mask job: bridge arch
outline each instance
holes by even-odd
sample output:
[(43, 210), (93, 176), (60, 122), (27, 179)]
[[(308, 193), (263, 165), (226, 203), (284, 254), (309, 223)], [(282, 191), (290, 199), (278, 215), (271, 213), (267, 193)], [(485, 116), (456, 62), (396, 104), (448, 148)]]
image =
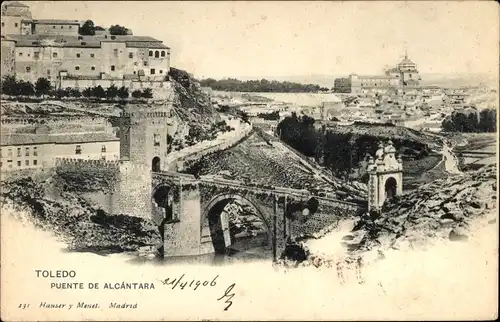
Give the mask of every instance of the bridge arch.
[(250, 206), (255, 209), (256, 215), (262, 222), (267, 236), (267, 244), (272, 247), (273, 243), (272, 244), (273, 235), (268, 218), (263, 214), (265, 213), (262, 208), (249, 198), (236, 194), (227, 193), (223, 193), (215, 196), (208, 202), (207, 206), (203, 209), (201, 219), (200, 225), (201, 229), (201, 239), (203, 240), (207, 233), (207, 229), (209, 226), (209, 219), (210, 215), (218, 212), (218, 217), (228, 203), (235, 200), (242, 202), (242, 203)]

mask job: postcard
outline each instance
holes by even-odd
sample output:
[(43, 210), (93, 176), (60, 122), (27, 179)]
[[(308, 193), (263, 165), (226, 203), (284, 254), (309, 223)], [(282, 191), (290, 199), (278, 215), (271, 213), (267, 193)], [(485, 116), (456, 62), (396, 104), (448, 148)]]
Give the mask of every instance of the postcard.
[(497, 2), (469, 1), (60, 1), (4, 1), (1, 6), (1, 319), (7, 321), (329, 320), (495, 320), (498, 316), (498, 118), (499, 19)]

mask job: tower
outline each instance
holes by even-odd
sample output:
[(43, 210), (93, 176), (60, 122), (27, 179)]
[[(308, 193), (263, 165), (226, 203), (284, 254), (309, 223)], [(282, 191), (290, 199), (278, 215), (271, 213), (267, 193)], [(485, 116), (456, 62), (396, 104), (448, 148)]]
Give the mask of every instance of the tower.
[(171, 104), (167, 103), (161, 103), (169, 105), (151, 105), (129, 104), (122, 113), (120, 120), (120, 165), (119, 178), (113, 201), (113, 212), (118, 213), (123, 213), (139, 217), (150, 218), (152, 214), (152, 173), (163, 171), (166, 167), (166, 159), (168, 152), (167, 138)]
[(419, 86), (420, 82), (420, 76), (416, 64), (408, 58), (407, 52), (405, 52), (405, 56), (403, 60), (398, 64), (398, 68), (400, 75), (401, 84), (403, 88), (414, 88)]
[(367, 171), (369, 175), (368, 194), (368, 210), (377, 212), (381, 210), (381, 208), (385, 201), (403, 193), (403, 165), (400, 157), (396, 158), (396, 150), (391, 141), (389, 141), (385, 147), (383, 143), (379, 143), (379, 148), (376, 152), (375, 156), (375, 160), (370, 156), (368, 163)]
[(121, 116), (120, 129), (120, 159), (123, 161), (128, 161), (132, 164), (150, 167), (149, 171), (158, 172), (166, 169), (166, 159), (168, 152), (167, 138), (168, 136), (168, 126), (170, 119), (170, 107), (162, 105), (127, 105)]

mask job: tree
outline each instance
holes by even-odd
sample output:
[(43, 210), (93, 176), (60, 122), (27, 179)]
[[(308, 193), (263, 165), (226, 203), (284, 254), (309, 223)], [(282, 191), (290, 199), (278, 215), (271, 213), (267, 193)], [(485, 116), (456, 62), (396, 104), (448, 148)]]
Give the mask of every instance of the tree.
[(18, 83), (20, 94), (21, 95), (26, 96), (30, 96), (34, 95), (35, 91), (34, 87), (32, 83), (28, 81), (28, 82), (22, 80), (18, 82)]
[(77, 98), (82, 96), (82, 94), (78, 88), (71, 88), (69, 89), (68, 90), (68, 96)]
[(2, 81), (1, 88), (2, 94), (9, 95), (19, 95), (18, 93), (18, 89), (17, 82), (14, 76), (6, 75)]
[(140, 90), (136, 90), (132, 92), (132, 97), (135, 98), (141, 98), (142, 96), (142, 92)]
[(125, 99), (129, 97), (129, 93), (128, 88), (127, 88), (123, 86), (119, 88), (117, 92), (117, 96), (121, 98), (121, 99)]
[(87, 20), (79, 29), (79, 34), (82, 35), (87, 35), (91, 36), (96, 34), (95, 33), (96, 28), (93, 21), (91, 20)]
[(106, 97), (106, 92), (102, 87), (101, 85), (96, 86), (98, 87), (93, 87), (92, 90), (92, 95), (93, 97), (102, 98)]
[(109, 29), (110, 34), (113, 35), (126, 35), (129, 33), (129, 29), (123, 26), (117, 25), (112, 25)]
[(151, 88), (147, 88), (143, 90), (142, 95), (143, 98), (152, 98), (153, 96)]
[(109, 87), (108, 88), (106, 92), (106, 97), (110, 98), (114, 98), (118, 96), (118, 89), (114, 84)]
[(90, 88), (86, 88), (82, 91), (82, 95), (87, 98), (92, 97), (92, 88), (88, 87)]
[(41, 96), (49, 94), (49, 93), (51, 90), (52, 86), (49, 80), (45, 78), (41, 77), (42, 78), (38, 78), (35, 84), (35, 88), (36, 96)]

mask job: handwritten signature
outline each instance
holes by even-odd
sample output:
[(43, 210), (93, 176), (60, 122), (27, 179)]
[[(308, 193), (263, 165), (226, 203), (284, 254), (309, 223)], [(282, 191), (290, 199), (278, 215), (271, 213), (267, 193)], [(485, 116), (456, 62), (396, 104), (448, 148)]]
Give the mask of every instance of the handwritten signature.
[(224, 309), (224, 311), (227, 311), (232, 305), (232, 301), (231, 301), (235, 294), (236, 293), (231, 293), (231, 292), (235, 286), (235, 283), (233, 283), (227, 288), (225, 292), (221, 297), (217, 299), (219, 301), (225, 298), (227, 298), (226, 299), (225, 303), (228, 304)]
[[(165, 286), (169, 286), (173, 290), (177, 288), (183, 290), (186, 288), (190, 288), (196, 290), (200, 287), (215, 287), (217, 284), (217, 280), (219, 275), (215, 276), (211, 281), (205, 279), (204, 281), (195, 279), (190, 280), (185, 278), (185, 273), (180, 276), (175, 278), (170, 277), (163, 280), (158, 280)], [(225, 299), (224, 303), (228, 305), (224, 309), (226, 312), (233, 304), (232, 300), (235, 294), (233, 290), (235, 286), (235, 282), (226, 289), (223, 295), (216, 300), (219, 301)]]

